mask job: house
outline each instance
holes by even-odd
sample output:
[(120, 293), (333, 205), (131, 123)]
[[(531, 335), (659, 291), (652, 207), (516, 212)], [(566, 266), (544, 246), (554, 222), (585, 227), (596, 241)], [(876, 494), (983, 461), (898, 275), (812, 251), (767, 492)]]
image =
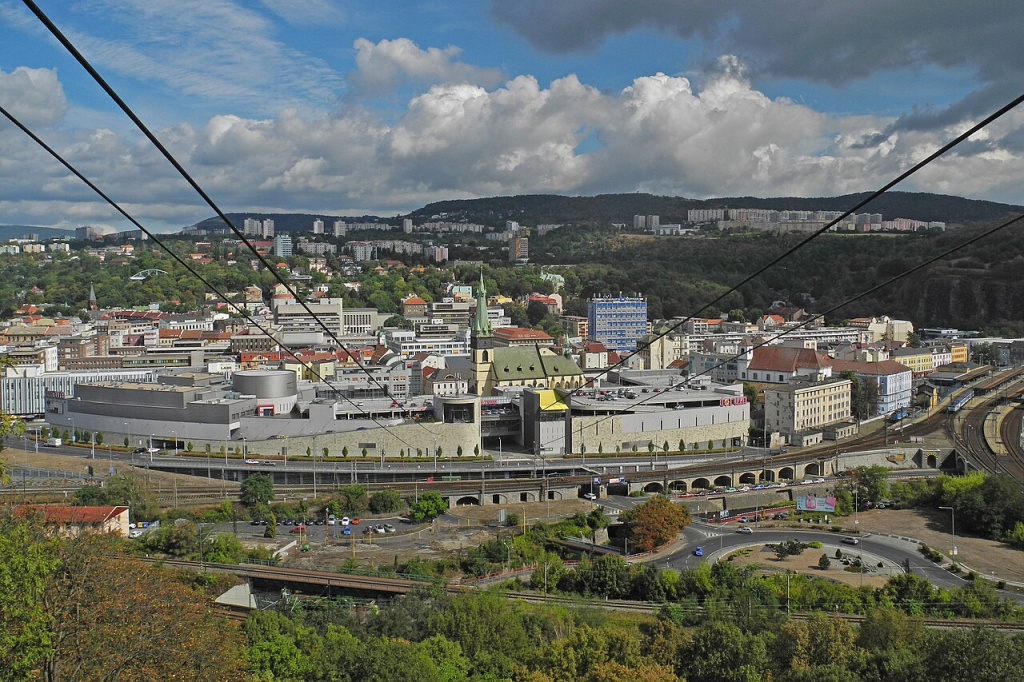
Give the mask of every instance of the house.
[(44, 525), (54, 528), (58, 535), (75, 537), (87, 531), (103, 533), (113, 533), (128, 537), (129, 533), (129, 506), (80, 506), (58, 505), (25, 505), (16, 507), (14, 512), (17, 516), (28, 517), (38, 513)]
[(554, 346), (554, 339), (544, 331), (518, 327), (502, 327), (493, 330), (494, 346), (499, 347), (518, 347), (525, 346), (532, 347), (537, 346), (549, 348)]
[(813, 349), (782, 346), (760, 346), (753, 349), (746, 362), (740, 361), (737, 366), (738, 378), (743, 381), (747, 381), (782, 384), (798, 378), (827, 378), (833, 375), (830, 363)]

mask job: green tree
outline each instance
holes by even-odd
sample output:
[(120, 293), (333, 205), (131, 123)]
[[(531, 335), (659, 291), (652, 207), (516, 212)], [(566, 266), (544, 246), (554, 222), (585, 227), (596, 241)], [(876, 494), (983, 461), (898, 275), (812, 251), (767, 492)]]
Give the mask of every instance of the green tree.
[(0, 679), (11, 680), (33, 679), (32, 671), (39, 669), (51, 650), (50, 619), (44, 604), (44, 594), (59, 564), (56, 536), (46, 534), (39, 518), (16, 519), (6, 510), (0, 513), (0, 583), (3, 587), (0, 595)]
[(268, 504), (274, 497), (273, 483), (271, 478), (267, 475), (258, 473), (249, 476), (242, 482), (240, 492), (240, 502), (251, 513)]
[(400, 493), (396, 490), (388, 488), (383, 490), (377, 491), (370, 495), (368, 502), (368, 507), (372, 513), (377, 514), (393, 513), (398, 511), (403, 508), (404, 504)]
[(418, 500), (409, 501), (410, 518), (414, 521), (418, 522), (432, 519), (446, 511), (448, 507), (447, 501), (436, 491), (430, 491), (419, 494)]
[(823, 553), (819, 559), (818, 564), (818, 568), (821, 570), (828, 570), (831, 566), (831, 561), (828, 556), (828, 555)]

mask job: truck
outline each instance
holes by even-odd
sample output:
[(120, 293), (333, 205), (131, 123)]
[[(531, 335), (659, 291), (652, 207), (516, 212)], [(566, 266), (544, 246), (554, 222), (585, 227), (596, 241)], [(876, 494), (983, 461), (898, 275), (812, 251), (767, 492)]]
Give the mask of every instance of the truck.
[(62, 445), (62, 438), (54, 438), (52, 437), (47, 439), (46, 444), (47, 447), (58, 447)]

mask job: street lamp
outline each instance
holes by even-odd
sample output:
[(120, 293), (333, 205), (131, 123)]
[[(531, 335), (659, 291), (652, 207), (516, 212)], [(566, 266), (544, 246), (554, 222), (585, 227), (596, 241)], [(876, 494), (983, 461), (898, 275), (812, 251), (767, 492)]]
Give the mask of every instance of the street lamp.
[(76, 432), (75, 421), (73, 417), (68, 417), (71, 424), (72, 430), (72, 439), (71, 437), (72, 443), (77, 442), (77, 436)]
[(955, 511), (953, 507), (949, 506), (940, 506), (939, 509), (945, 510), (949, 510), (951, 513), (951, 555), (955, 564), (957, 553), (957, 548), (955, 542)]
[(174, 455), (177, 456), (178, 454), (178, 444), (177, 442), (176, 431), (174, 430), (171, 431), (174, 442)]
[(499, 460), (498, 458), (499, 463), (503, 463), (502, 442), (501, 437), (498, 437), (499, 447)]
[(241, 438), (243, 443), (243, 457), (247, 457), (247, 440), (244, 434)]
[(510, 545), (502, 539), (502, 544), (504, 544), (506, 548), (508, 557), (507, 564), (507, 571), (511, 573), (511, 554)]
[(437, 460), (438, 452), (437, 443), (437, 439), (435, 438), (433, 442), (434, 446), (434, 452), (433, 450), (434, 460), (434, 465), (435, 471), (436, 473), (437, 465)]

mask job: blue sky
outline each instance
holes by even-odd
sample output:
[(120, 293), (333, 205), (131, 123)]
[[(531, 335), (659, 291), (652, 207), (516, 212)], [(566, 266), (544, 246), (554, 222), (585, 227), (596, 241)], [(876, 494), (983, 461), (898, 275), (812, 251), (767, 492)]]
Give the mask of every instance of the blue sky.
[[(733, 195), (831, 195), (873, 189), (1024, 89), (1024, 44), (1015, 31), (1024, 16), (1019, 0), (980, 0), (966, 5), (919, 0), (790, 0), (786, 2), (671, 0), (567, 0), (368, 2), (333, 0), (81, 0), (73, 3), (38, 0), (40, 6), (121, 93), (226, 210), (397, 214), (439, 199), (530, 193), (588, 194), (639, 191), (698, 198)], [(175, 230), (210, 214), (18, 0), (0, 0), (0, 101), (149, 225)], [(0, 222), (51, 225), (106, 224), (123, 227), (118, 218), (4, 122), (0, 134)], [(1019, 204), (1024, 174), (1024, 115), (1015, 111), (960, 153), (935, 165), (903, 189), (958, 194)]]

